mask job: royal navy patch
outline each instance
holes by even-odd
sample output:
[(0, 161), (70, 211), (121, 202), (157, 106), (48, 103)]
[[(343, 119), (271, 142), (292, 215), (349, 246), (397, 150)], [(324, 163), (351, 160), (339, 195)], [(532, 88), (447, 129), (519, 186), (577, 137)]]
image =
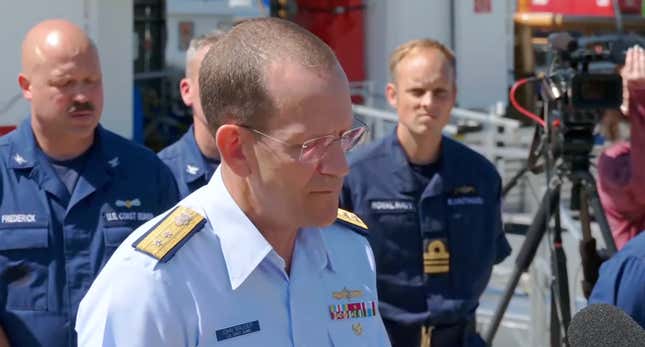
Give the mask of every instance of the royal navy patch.
[(189, 238), (194, 232), (198, 231), (205, 221), (204, 217), (193, 210), (182, 206), (176, 208), (151, 229), (134, 242), (132, 246), (136, 249), (153, 257), (161, 262), (167, 262), (176, 252)]
[(367, 235), (368, 226), (354, 213), (338, 208), (337, 221), (350, 227), (362, 235)]

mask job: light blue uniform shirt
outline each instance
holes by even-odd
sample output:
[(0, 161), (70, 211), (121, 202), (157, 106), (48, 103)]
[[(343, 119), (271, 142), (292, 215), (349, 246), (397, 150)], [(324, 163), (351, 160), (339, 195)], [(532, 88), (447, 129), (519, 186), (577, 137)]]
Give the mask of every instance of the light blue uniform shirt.
[(390, 346), (377, 306), (374, 259), (366, 238), (339, 223), (323, 228), (305, 228), (298, 232), (289, 276), (285, 271), (285, 263), (236, 204), (225, 187), (218, 168), (210, 182), (179, 203), (205, 217), (206, 223), (165, 263), (132, 248), (132, 244), (164, 217), (160, 215), (139, 228), (121, 245), (99, 275), (80, 305), (76, 324), (79, 346), (308, 346)]

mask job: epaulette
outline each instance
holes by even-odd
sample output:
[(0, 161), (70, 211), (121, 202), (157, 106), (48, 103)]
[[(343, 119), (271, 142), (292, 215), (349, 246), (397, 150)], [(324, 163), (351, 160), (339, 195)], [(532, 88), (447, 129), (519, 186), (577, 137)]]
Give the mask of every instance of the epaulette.
[(350, 227), (354, 231), (364, 236), (368, 235), (367, 229), (368, 229), (367, 225), (355, 214), (353, 213), (339, 208), (338, 211), (337, 218), (336, 222)]
[(193, 210), (183, 206), (178, 206), (159, 222), (132, 244), (135, 249), (151, 256), (161, 262), (167, 262), (195, 232), (200, 230), (202, 225), (205, 223), (205, 218)]

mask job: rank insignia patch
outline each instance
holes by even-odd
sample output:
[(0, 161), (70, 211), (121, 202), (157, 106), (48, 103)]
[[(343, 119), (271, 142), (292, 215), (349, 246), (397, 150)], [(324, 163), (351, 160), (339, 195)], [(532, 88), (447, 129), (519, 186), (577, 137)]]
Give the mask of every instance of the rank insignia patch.
[(349, 226), (354, 230), (355, 230), (363, 235), (366, 235), (367, 225), (354, 213), (338, 208), (337, 221)]
[(425, 240), (426, 246), (424, 247), (425, 251), (423, 255), (424, 269), (425, 274), (435, 275), (448, 273), (450, 270), (450, 255), (446, 244), (445, 239), (431, 239)]
[(338, 300), (345, 299), (352, 299), (360, 297), (364, 294), (361, 290), (350, 290), (346, 288), (342, 290), (337, 292), (333, 292), (332, 294), (333, 298)]
[(368, 301), (364, 302), (360, 302), (344, 304), (330, 305), (329, 308), (332, 321), (333, 320), (341, 320), (357, 318), (371, 317), (377, 315), (376, 301)]
[(179, 206), (170, 213), (149, 231), (142, 235), (133, 245), (136, 249), (153, 257), (162, 262), (165, 262), (170, 259), (183, 243), (185, 243), (192, 234), (200, 228), (205, 221), (204, 217), (187, 207)]

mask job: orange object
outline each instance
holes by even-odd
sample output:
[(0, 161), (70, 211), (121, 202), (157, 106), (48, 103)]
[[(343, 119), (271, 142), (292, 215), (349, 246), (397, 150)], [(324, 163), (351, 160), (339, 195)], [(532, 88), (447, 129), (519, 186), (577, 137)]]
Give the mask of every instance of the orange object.
[(364, 17), (365, 6), (362, 0), (297, 0), (298, 12), (293, 20), (319, 37), (333, 49), (350, 81), (365, 81), (365, 40)]
[[(614, 15), (612, 1), (584, 0), (520, 0), (518, 9), (530, 12), (542, 12), (572, 15), (612, 16)], [(640, 13), (642, 4), (642, 0), (619, 0), (619, 6), (622, 13)]]

